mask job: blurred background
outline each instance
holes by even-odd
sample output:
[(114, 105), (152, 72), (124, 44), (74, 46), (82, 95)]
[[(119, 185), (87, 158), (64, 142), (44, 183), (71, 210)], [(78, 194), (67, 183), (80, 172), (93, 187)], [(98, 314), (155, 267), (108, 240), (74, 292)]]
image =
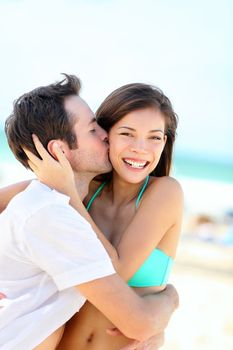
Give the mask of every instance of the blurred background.
[(185, 195), (185, 214), (181, 242), (171, 280), (178, 288), (181, 300), (179, 309), (173, 317), (167, 330), (165, 350), (221, 349), (228, 350), (233, 349), (233, 146), (233, 45), (233, 2), (229, 0), (95, 0), (0, 0), (1, 83), (0, 90), (0, 186), (32, 177), (32, 173), (28, 172), (16, 161), (8, 148), (4, 133), (4, 121), (11, 111), (13, 100), (28, 90), (62, 79), (60, 73), (64, 72), (78, 75), (83, 83), (82, 95), (94, 110), (111, 91), (124, 84), (132, 82), (150, 83), (160, 87), (171, 100), (179, 117), (179, 126), (172, 175), (181, 182)]

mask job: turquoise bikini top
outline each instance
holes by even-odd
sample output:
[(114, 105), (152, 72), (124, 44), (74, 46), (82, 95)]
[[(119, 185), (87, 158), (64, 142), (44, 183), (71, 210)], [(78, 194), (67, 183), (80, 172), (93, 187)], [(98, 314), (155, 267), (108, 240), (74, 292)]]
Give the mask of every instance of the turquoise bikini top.
[[(172, 267), (173, 259), (161, 250), (157, 248), (155, 248), (128, 282), (128, 285), (132, 287), (142, 287), (159, 286), (163, 285), (167, 283), (171, 268)], [(101, 192), (107, 183), (108, 182), (103, 182), (99, 187), (93, 195), (87, 205), (87, 210), (89, 210), (92, 204), (95, 199)], [(147, 176), (140, 190), (135, 204), (137, 209), (139, 204), (139, 203), (149, 181), (149, 176)]]

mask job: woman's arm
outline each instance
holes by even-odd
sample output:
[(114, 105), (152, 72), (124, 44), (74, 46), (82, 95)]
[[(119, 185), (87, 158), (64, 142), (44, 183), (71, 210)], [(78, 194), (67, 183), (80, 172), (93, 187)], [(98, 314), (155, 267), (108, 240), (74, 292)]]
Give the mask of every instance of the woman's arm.
[(175, 256), (181, 229), (183, 206), (183, 192), (178, 182), (172, 178), (168, 177), (156, 178), (149, 186), (142, 197), (139, 207), (132, 220), (121, 236), (122, 237), (117, 247), (120, 262), (118, 272), (123, 278), (131, 277), (156, 247), (161, 249), (168, 255), (174, 258)]
[(59, 163), (52, 158), (43, 147), (36, 137), (34, 140), (38, 153), (42, 156), (42, 160), (40, 160), (29, 152), (25, 151), (30, 159), (30, 165), (38, 176), (41, 181), (53, 187), (52, 183), (55, 177), (53, 173), (56, 173), (56, 180), (55, 188), (69, 195), (71, 199), (70, 204), (85, 218), (90, 222), (98, 237), (101, 240), (112, 260), (115, 268), (123, 279), (128, 280), (135, 272), (153, 250), (161, 241), (166, 240), (163, 245), (167, 247), (167, 254), (174, 256), (178, 240), (180, 230), (183, 204), (183, 194), (180, 186), (174, 179), (167, 177), (159, 178), (150, 185), (143, 197), (139, 207), (133, 219), (130, 224), (122, 235), (122, 238), (117, 247), (117, 251), (110, 243), (96, 225), (85, 208), (74, 186), (74, 182), (71, 173), (71, 167), (61, 150), (57, 148), (56, 153)]
[(71, 204), (84, 218), (90, 222), (94, 230), (113, 260), (114, 266), (119, 275), (125, 280), (129, 280), (150, 254), (162, 241), (163, 245), (162, 249), (170, 256), (174, 258), (180, 234), (183, 208), (183, 192), (178, 182), (171, 177), (160, 178), (153, 182), (144, 194), (139, 207), (132, 220), (121, 236), (122, 237), (116, 248), (116, 250), (103, 234), (92, 219), (81, 201), (76, 191), (72, 191), (71, 198)]
[(6, 187), (0, 188), (0, 213), (4, 210), (10, 201), (15, 195), (24, 190), (29, 185), (31, 181), (29, 180), (30, 181), (25, 181), (13, 184)]

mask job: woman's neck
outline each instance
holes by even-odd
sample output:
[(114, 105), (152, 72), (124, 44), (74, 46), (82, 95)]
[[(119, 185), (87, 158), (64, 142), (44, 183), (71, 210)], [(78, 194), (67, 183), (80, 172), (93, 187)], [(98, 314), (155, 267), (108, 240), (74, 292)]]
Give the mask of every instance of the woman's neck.
[(123, 205), (126, 205), (137, 198), (139, 192), (145, 180), (144, 178), (140, 183), (133, 184), (135, 183), (130, 183), (125, 181), (115, 173), (113, 171), (113, 177), (111, 182), (108, 187), (111, 191), (110, 193), (111, 197), (112, 203), (114, 206), (119, 207)]

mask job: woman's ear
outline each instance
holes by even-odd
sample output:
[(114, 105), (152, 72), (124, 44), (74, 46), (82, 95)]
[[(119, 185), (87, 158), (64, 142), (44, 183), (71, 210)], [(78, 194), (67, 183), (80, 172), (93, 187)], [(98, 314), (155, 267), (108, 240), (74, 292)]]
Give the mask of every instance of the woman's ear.
[(50, 140), (47, 146), (47, 149), (49, 153), (53, 156), (53, 158), (57, 160), (55, 149), (56, 145), (58, 145), (62, 151), (62, 152), (66, 154), (67, 150), (67, 146), (63, 141), (59, 140)]

